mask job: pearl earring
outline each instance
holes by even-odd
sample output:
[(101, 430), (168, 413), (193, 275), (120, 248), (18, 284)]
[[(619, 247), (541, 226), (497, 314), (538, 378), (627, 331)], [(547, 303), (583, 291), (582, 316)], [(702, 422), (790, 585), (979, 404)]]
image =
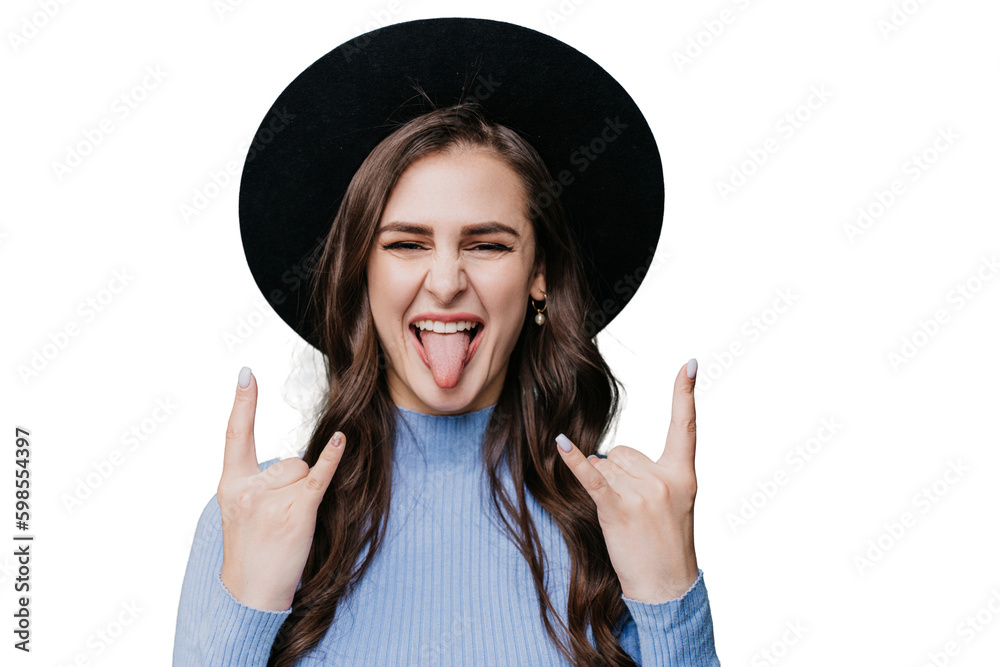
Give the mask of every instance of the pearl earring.
[[(532, 306), (536, 309), (537, 313), (534, 319), (537, 325), (541, 326), (546, 321), (546, 317), (542, 312), (548, 307), (546, 302), (540, 310), (538, 308), (533, 299), (529, 297), (530, 302), (531, 301)], [(543, 298), (547, 296), (546, 292), (542, 291)]]

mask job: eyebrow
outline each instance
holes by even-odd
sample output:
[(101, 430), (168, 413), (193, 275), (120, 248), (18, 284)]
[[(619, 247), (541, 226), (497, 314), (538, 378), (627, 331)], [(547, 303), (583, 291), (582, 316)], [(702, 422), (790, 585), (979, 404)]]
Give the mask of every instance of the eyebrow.
[[(508, 233), (519, 239), (521, 237), (516, 230), (508, 225), (497, 221), (488, 221), (486, 222), (463, 226), (460, 233), (464, 236), (475, 236), (496, 233)], [(395, 221), (378, 228), (377, 233), (396, 232), (409, 233), (433, 238), (433, 230), (428, 226), (416, 223)]]

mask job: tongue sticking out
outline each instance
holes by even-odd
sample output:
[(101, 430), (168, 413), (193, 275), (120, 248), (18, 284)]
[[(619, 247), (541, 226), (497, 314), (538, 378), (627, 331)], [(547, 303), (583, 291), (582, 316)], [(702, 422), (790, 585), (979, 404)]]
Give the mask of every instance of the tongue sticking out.
[(436, 333), (428, 330), (420, 331), (420, 337), (436, 384), (442, 388), (451, 388), (457, 384), (463, 369), (463, 365), (468, 353), (470, 342), (469, 336), (463, 331), (452, 333)]

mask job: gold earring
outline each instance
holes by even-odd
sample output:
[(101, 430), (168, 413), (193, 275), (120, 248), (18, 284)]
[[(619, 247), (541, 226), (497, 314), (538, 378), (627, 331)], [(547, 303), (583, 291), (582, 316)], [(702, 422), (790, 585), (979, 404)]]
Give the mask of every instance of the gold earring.
[[(546, 317), (542, 312), (548, 307), (546, 302), (541, 309), (538, 309), (533, 299), (529, 297), (529, 301), (531, 301), (532, 306), (536, 309), (537, 313), (534, 319), (536, 323), (540, 326), (546, 321)], [(547, 296), (546, 292), (542, 291), (543, 297)]]

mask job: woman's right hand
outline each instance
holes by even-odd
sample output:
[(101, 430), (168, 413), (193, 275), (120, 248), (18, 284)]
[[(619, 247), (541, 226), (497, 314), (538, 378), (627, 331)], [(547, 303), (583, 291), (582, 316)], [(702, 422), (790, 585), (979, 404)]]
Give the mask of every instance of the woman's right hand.
[(245, 388), (238, 385), (234, 404), (227, 428), (223, 471), (217, 494), (222, 516), (223, 548), (222, 581), (231, 594), (242, 604), (259, 610), (284, 611), (290, 607), (312, 545), (318, 507), (343, 455), (345, 436), (338, 431), (326, 446), (312, 469), (299, 456), (280, 460), (263, 471), (258, 465), (253, 432), (258, 385), (247, 367), (241, 371), (240, 380), (248, 382)]

